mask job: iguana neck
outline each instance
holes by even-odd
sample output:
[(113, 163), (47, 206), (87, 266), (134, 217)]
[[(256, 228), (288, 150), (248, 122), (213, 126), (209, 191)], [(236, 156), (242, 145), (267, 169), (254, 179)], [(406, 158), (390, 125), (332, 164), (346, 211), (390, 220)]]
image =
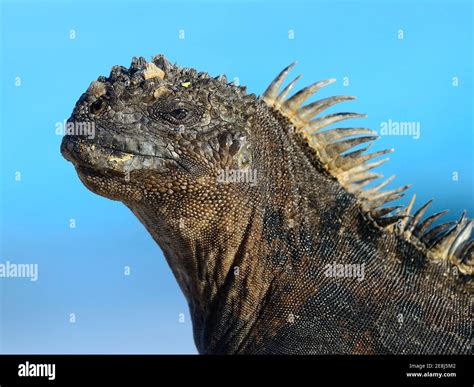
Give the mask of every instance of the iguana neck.
[[(259, 222), (255, 204), (242, 202), (242, 198), (227, 199), (225, 208), (218, 209), (211, 215), (196, 217), (182, 213), (169, 222), (166, 205), (155, 207), (147, 206), (129, 207), (145, 226), (151, 235), (161, 248), (174, 275), (189, 304), (196, 344), (200, 353), (215, 352), (215, 346), (222, 348), (228, 343), (228, 347), (219, 352), (231, 352), (238, 343), (231, 337), (226, 337), (225, 330), (214, 330), (215, 324), (236, 324), (240, 314), (244, 312), (254, 314), (257, 302), (253, 294), (243, 295), (235, 291), (245, 285), (251, 288), (256, 280), (259, 269), (258, 259), (259, 243), (254, 237), (257, 233), (256, 226)], [(224, 315), (225, 305), (232, 305), (236, 314)]]

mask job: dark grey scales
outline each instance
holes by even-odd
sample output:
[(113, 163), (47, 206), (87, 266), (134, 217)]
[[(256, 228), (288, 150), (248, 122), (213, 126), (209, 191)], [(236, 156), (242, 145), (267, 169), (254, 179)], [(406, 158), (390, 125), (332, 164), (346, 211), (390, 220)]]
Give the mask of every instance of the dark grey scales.
[[(473, 223), (463, 215), (458, 221), (431, 227), (442, 214), (423, 217), (429, 203), (413, 212), (414, 196), (406, 208), (389, 204), (403, 195), (405, 188), (381, 190), (390, 179), (376, 186), (368, 184), (381, 176), (372, 170), (386, 160), (375, 158), (390, 151), (366, 153), (377, 133), (365, 128), (327, 128), (333, 123), (364, 116), (352, 113), (320, 114), (328, 107), (354, 97), (332, 97), (302, 105), (314, 92), (335, 80), (320, 81), (292, 95), (293, 81), (280, 92), (291, 65), (282, 71), (261, 97), (246, 93), (244, 88), (228, 83), (224, 75), (216, 78), (193, 69), (177, 67), (160, 55), (150, 61), (134, 58), (130, 68), (114, 66), (109, 77), (100, 76), (78, 100), (69, 122), (94, 122), (96, 131), (94, 140), (78, 135), (66, 135), (62, 141), (61, 152), (74, 165), (82, 182), (94, 193), (123, 202), (138, 217), (159, 244), (189, 304), (197, 349), (204, 354), (471, 354), (472, 324), (472, 277), (474, 270), (474, 244), (471, 234)], [(328, 276), (326, 268), (334, 264), (365, 268), (363, 279)], [(223, 170), (256, 173), (256, 182), (222, 182), (219, 177)]]

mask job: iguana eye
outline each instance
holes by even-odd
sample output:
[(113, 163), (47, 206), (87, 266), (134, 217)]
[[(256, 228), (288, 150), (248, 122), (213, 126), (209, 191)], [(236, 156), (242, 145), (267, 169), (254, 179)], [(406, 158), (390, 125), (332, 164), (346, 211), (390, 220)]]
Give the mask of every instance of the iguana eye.
[(182, 120), (186, 118), (188, 113), (188, 110), (184, 108), (178, 108), (169, 113), (174, 119), (178, 120)]
[(148, 107), (148, 113), (151, 118), (160, 121), (168, 127), (173, 128), (184, 126), (189, 129), (199, 122), (200, 116), (200, 109), (194, 106), (187, 101), (165, 100), (160, 100)]
[(190, 117), (190, 111), (187, 109), (183, 107), (178, 107), (178, 108), (168, 111), (160, 112), (160, 116), (165, 120), (172, 124), (179, 124), (186, 123)]

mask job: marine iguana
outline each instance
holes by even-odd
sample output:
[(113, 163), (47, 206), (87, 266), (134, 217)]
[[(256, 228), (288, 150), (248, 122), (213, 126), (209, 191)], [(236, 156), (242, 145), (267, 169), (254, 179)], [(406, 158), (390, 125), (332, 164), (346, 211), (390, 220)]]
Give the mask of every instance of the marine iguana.
[(92, 140), (77, 133), (64, 136), (60, 152), (73, 163), (82, 182), (94, 193), (123, 202), (143, 223), (162, 250), (189, 304), (196, 347), (201, 354), (462, 354), (471, 353), (472, 321), (472, 285), (474, 242), (470, 238), (473, 222), (463, 214), (459, 220), (431, 227), (445, 212), (422, 219), (430, 201), (412, 214), (415, 195), (405, 208), (389, 204), (402, 196), (408, 186), (384, 191), (391, 178), (376, 185), (369, 184), (382, 176), (372, 170), (387, 160), (372, 161), (392, 149), (366, 154), (377, 133), (367, 128), (327, 128), (332, 124), (366, 115), (352, 113), (320, 114), (329, 107), (355, 97), (337, 96), (304, 104), (310, 96), (335, 79), (318, 82), (291, 94), (298, 77), (281, 90), (293, 63), (282, 71), (261, 97), (246, 92), (246, 88), (229, 83), (224, 75), (214, 78), (206, 73), (173, 65), (160, 54), (148, 62), (143, 58), (134, 58), (129, 68), (114, 65), (109, 77), (100, 76), (79, 99), (68, 123), (94, 123), (96, 135)]

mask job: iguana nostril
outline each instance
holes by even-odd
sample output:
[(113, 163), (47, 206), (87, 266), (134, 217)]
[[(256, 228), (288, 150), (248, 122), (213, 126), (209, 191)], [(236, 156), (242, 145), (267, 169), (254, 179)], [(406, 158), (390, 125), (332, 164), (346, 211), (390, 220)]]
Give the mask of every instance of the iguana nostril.
[(91, 104), (90, 108), (90, 112), (95, 115), (99, 114), (100, 112), (104, 111), (107, 105), (106, 102), (102, 99), (100, 99)]

